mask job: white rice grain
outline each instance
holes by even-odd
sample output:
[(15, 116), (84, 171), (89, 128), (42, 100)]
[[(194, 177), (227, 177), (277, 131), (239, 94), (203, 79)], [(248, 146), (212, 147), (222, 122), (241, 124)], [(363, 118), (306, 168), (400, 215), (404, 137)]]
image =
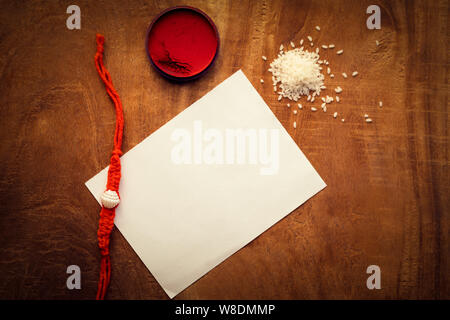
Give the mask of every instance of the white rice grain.
[(333, 117), (336, 118), (337, 118), (338, 112), (334, 112)]
[(337, 93), (341, 93), (343, 91), (341, 87), (340, 88), (339, 86), (335, 88), (335, 92)]
[(346, 73), (344, 73), (346, 72), (342, 73), (342, 75), (345, 79), (346, 78), (348, 77)]
[(335, 48), (335, 45), (334, 44), (330, 44), (329, 43), (328, 48), (331, 49)]
[(298, 104), (298, 108), (301, 109), (302, 109), (302, 104)]
[(259, 80), (261, 81), (259, 82), (264, 83), (264, 80), (262, 79)]
[(297, 125), (295, 121), (294, 120), (293, 127), (296, 128), (297, 126)]
[(372, 119), (368, 118), (367, 118), (364, 120), (368, 123), (371, 123), (372, 121)]
[(358, 74), (357, 70), (356, 72), (355, 70), (352, 74), (353, 77), (356, 77)]
[(311, 36), (307, 36), (307, 38), (311, 43), (312, 41), (313, 40)]
[(311, 107), (311, 111), (315, 112), (316, 110), (317, 112), (317, 108), (313, 107)]
[(324, 49), (328, 49), (328, 47), (329, 46), (325, 45), (320, 46)]
[(318, 26), (317, 26), (314, 28), (318, 31), (320, 31), (320, 27)]
[(264, 61), (267, 61), (267, 57), (263, 55), (262, 58)]
[(340, 50), (336, 52), (338, 54), (336, 55), (341, 55), (343, 52), (342, 48), (341, 50)]

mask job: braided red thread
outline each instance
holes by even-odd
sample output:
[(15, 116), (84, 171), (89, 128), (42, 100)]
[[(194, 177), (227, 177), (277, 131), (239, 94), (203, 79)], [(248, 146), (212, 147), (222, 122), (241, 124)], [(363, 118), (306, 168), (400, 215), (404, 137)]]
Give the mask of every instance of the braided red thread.
[[(116, 123), (114, 139), (114, 146), (109, 166), (106, 190), (110, 190), (118, 192), (121, 175), (121, 171), (120, 156), (123, 154), (121, 150), (124, 124), (122, 103), (112, 83), (112, 79), (103, 64), (104, 40), (104, 35), (96, 34), (97, 50), (95, 57), (95, 62), (96, 68), (100, 77), (104, 83), (107, 92), (114, 104), (116, 113)], [(111, 264), (109, 250), (110, 235), (114, 226), (115, 208), (110, 209), (103, 206), (100, 213), (99, 227), (97, 235), (101, 256), (101, 262), (100, 277), (98, 285), (96, 300), (104, 300), (110, 282), (111, 274)]]

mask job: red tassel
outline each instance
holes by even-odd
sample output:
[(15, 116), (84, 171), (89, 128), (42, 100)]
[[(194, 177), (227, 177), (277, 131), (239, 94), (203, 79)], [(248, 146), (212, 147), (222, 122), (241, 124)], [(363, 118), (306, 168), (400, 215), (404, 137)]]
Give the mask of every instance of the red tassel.
[(96, 299), (99, 300), (103, 300), (105, 297), (107, 290), (108, 289), (111, 275), (111, 267), (110, 258), (109, 254), (101, 257), (101, 266), (100, 277), (98, 285), (98, 289)]

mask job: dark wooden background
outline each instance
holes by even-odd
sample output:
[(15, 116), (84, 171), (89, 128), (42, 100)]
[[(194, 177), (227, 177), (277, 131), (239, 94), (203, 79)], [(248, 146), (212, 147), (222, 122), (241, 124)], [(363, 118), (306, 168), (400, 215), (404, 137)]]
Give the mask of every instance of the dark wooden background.
[[(66, 29), (66, 9), (73, 1), (43, 1), (1, 1), (0, 16), (0, 299), (95, 299), (100, 260), (96, 235), (99, 207), (83, 183), (108, 164), (115, 122), (113, 107), (94, 68), (95, 34), (100, 31), (106, 38), (106, 65), (123, 100), (125, 111), (125, 131), (124, 150), (127, 151), (237, 70), (243, 70), (326, 182), (327, 188), (180, 294), (177, 299), (450, 299), (449, 270), (448, 45), (449, 1), (361, 1), (357, 0), (299, 1), (75, 1), (81, 8), (81, 30)], [(202, 9), (216, 22), (221, 38), (220, 53), (213, 68), (199, 80), (183, 84), (173, 84), (161, 78), (150, 66), (144, 48), (146, 29), (153, 17), (163, 9), (178, 4), (188, 4)], [(262, 55), (273, 59), (281, 43), (297, 42), (310, 33), (318, 43), (334, 43), (345, 50), (343, 56), (329, 55), (336, 78), (325, 84), (343, 87), (342, 104), (330, 107), (328, 114), (304, 110), (295, 115), (274, 94)], [(167, 299), (166, 295), (120, 233), (115, 229), (112, 239), (113, 274), (108, 299)], [(382, 30), (366, 29), (366, 7), (377, 3), (382, 9)], [(66, 289), (66, 267), (73, 264), (80, 266), (82, 273), (82, 290)], [(366, 268), (371, 264), (380, 265), (382, 290), (368, 290)], [(359, 70), (358, 78), (343, 80), (339, 72)], [(331, 119), (334, 109), (345, 116), (346, 123)], [(363, 113), (368, 113), (375, 122), (368, 124), (363, 121)], [(376, 106), (379, 100), (385, 102), (382, 110)], [(314, 30), (315, 25), (321, 25), (321, 33)], [(265, 86), (259, 83), (260, 78), (267, 80)]]

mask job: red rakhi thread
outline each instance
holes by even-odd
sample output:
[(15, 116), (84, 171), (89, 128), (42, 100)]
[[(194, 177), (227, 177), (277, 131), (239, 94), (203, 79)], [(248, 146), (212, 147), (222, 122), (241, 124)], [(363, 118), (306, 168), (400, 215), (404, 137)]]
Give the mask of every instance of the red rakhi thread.
[(104, 40), (104, 35), (96, 34), (97, 50), (95, 57), (95, 63), (97, 71), (105, 85), (106, 91), (114, 103), (116, 114), (116, 123), (114, 139), (114, 146), (110, 162), (108, 173), (106, 190), (101, 197), (102, 207), (100, 214), (99, 226), (97, 235), (101, 256), (101, 264), (100, 275), (96, 300), (104, 300), (110, 282), (111, 274), (111, 263), (109, 251), (110, 235), (114, 225), (115, 209), (120, 201), (118, 190), (121, 176), (121, 166), (120, 161), (124, 122), (123, 115), (123, 109), (121, 101), (112, 83), (112, 79), (103, 64)]

